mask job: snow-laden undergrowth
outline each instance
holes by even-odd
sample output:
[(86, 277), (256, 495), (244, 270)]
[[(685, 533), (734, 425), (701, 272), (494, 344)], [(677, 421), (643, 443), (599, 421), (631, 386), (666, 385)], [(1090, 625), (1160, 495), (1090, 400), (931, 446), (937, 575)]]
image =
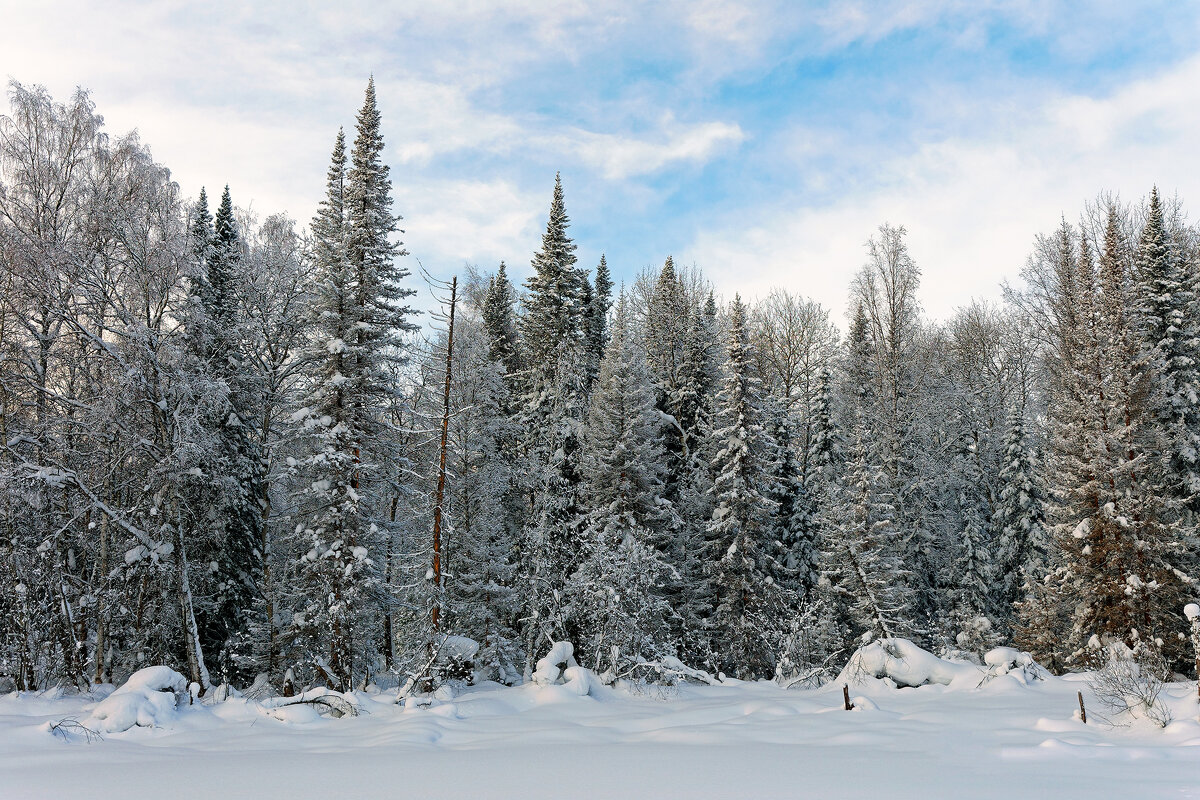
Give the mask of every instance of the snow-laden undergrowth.
[(998, 647), (985, 654), (982, 666), (966, 661), (958, 661), (941, 658), (902, 638), (886, 638), (869, 643), (854, 653), (835, 681), (836, 684), (858, 684), (870, 679), (886, 680), (898, 687), (916, 687), (934, 684), (963, 689), (977, 688), (990, 679), (1005, 675), (1011, 675), (1024, 681), (1044, 679), (1050, 674), (1037, 664), (1030, 655), (1008, 647)]

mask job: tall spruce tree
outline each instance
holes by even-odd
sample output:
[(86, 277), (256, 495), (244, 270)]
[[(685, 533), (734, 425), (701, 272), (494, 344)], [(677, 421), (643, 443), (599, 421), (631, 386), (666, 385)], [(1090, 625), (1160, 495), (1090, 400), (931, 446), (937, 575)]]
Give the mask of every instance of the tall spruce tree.
[(357, 117), (355, 140), (347, 171), (344, 133), (338, 134), (327, 182), (327, 196), (313, 222), (314, 266), (319, 276), (313, 310), (315, 336), (308, 354), (313, 375), (303, 423), (313, 440), (314, 452), (305, 462), (309, 483), (302, 502), (298, 533), (309, 545), (298, 566), (301, 580), (310, 587), (296, 625), (311, 643), (311, 657), (333, 682), (347, 688), (377, 652), (376, 609), (387, 600), (381, 578), (381, 540), (389, 528), (376, 487), (387, 478), (382, 469), (389, 456), (385, 408), (397, 397), (393, 368), (405, 361), (404, 333), (411, 329), (410, 310), (402, 301), (415, 292), (402, 286), (407, 273), (395, 260), (406, 253), (392, 238), (399, 218), (392, 213), (390, 170), (382, 161), (383, 143), (373, 78)]
[(730, 310), (729, 336), (724, 385), (717, 399), (717, 428), (713, 436), (719, 449), (714, 459), (716, 505), (707, 529), (709, 540), (709, 581), (712, 604), (710, 627), (713, 660), (720, 669), (739, 678), (771, 676), (774, 670), (788, 609), (795, 606), (790, 592), (771, 577), (781, 571), (770, 535), (770, 516), (774, 510), (769, 462), (774, 445), (763, 425), (763, 408), (746, 323), (746, 308), (736, 296)]
[(1003, 462), (999, 475), (1001, 489), (992, 524), (996, 533), (996, 570), (999, 583), (999, 611), (1002, 621), (1007, 622), (1013, 612), (1013, 606), (1021, 597), (1022, 588), (1030, 577), (1037, 579), (1043, 574), (1046, 562), (1045, 504), (1046, 500), (1040, 477), (1035, 468), (1025, 432), (1024, 410), (1015, 403), (1008, 414)]
[(908, 572), (900, 555), (899, 534), (893, 523), (894, 508), (890, 502), (883, 470), (871, 463), (870, 432), (860, 417), (852, 427), (850, 449), (844, 475), (835, 486), (822, 526), (825, 537), (825, 573), (837, 602), (853, 627), (848, 633), (855, 637), (864, 636), (868, 638), (907, 636), (912, 634), (913, 597), (908, 584)]
[(612, 335), (604, 356), (588, 414), (582, 470), (590, 510), (584, 535), (588, 553), (568, 585), (569, 612), (581, 633), (579, 657), (616, 671), (629, 664), (671, 653), (669, 637), (674, 611), (662, 593), (672, 573), (666, 558), (653, 544), (674, 527), (675, 510), (663, 497), (664, 454), (651, 383), (643, 349), (622, 292), (613, 320)]
[(1167, 468), (1167, 490), (1179, 505), (1194, 514), (1200, 509), (1200, 327), (1196, 320), (1196, 281), (1194, 269), (1168, 231), (1158, 190), (1155, 186), (1151, 192), (1147, 214), (1135, 254), (1132, 275), (1137, 282), (1139, 323), (1153, 386), (1151, 401), (1164, 434), (1163, 451)]
[(570, 223), (565, 208), (561, 176), (556, 177), (549, 216), (541, 247), (532, 260), (533, 273), (526, 284), (528, 290), (519, 324), (523, 362), (519, 383), (523, 393), (523, 407), (518, 416), (523, 436), (523, 457), (528, 460), (529, 507), (522, 554), (527, 608), (525, 637), (527, 660), (531, 666), (536, 645), (545, 633), (553, 630), (560, 636), (568, 636), (559, 602), (565, 583), (582, 558), (580, 531), (584, 515), (584, 501), (580, 494), (581, 475), (582, 425), (587, 401), (585, 280), (576, 266), (575, 245), (567, 233)]
[(492, 360), (502, 365), (507, 376), (514, 376), (519, 372), (518, 344), (514, 311), (515, 299), (513, 287), (507, 277), (505, 264), (502, 260), (496, 273), (489, 281), (488, 289), (485, 295), (482, 313), (484, 327), (489, 340), (489, 354)]
[(251, 428), (259, 405), (259, 388), (246, 362), (245, 327), (238, 308), (238, 287), (244, 279), (243, 246), (236, 224), (230, 190), (226, 185), (215, 217), (213, 233), (207, 251), (205, 290), (201, 296), (206, 326), (206, 361), (214, 379), (224, 390), (226, 402), (217, 407), (213, 421), (218, 444), (211, 467), (216, 493), (209, 510), (222, 530), (207, 546), (196, 548), (195, 557), (202, 563), (211, 563), (212, 601), (203, 605), (198, 619), (204, 650), (217, 657), (216, 663), (226, 681), (245, 679), (259, 669), (251, 657), (250, 626), (255, 609), (256, 587), (263, 565), (260, 495), (262, 449)]

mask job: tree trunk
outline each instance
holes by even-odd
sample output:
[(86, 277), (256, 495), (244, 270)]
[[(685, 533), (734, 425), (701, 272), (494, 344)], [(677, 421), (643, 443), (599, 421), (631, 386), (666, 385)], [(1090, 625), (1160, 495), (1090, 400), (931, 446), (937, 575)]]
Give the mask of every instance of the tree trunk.
[(452, 379), (454, 327), (457, 280), (456, 275), (451, 282), (451, 287), (445, 376), (439, 457), (439, 472), (433, 512), (433, 549), (432, 562), (434, 598), (431, 613), (431, 624), (435, 635), (439, 629), (441, 605), (441, 549), (442, 516), (445, 488), (448, 433)]
[(204, 660), (193, 604), (188, 571), (188, 566), (179, 507), (179, 500), (176, 496), (172, 501), (172, 512), (174, 544), (174, 558), (177, 600), (181, 614), (190, 681), (199, 683), (201, 696), (207, 692), (210, 686), (209, 676)]

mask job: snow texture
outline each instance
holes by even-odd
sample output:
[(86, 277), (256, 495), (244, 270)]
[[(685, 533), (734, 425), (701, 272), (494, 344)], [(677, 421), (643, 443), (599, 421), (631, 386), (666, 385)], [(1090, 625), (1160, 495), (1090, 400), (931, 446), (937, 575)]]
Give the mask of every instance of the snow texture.
[[(1163, 694), (1176, 720), (1163, 729), (1143, 720), (1115, 727), (1091, 716), (1101, 710), (1085, 674), (1025, 683), (1003, 675), (976, 686), (984, 668), (973, 666), (975, 681), (956, 680), (967, 669), (900, 645), (910, 680), (938, 677), (953, 684), (900, 688), (884, 680), (865, 680), (852, 689), (853, 713), (843, 711), (841, 685), (787, 691), (772, 682), (727, 681), (720, 685), (628, 686), (579, 696), (559, 682), (508, 687), (489, 682), (422, 706), (395, 704), (395, 690), (341, 694), (362, 713), (337, 719), (308, 704), (271, 708), (245, 697), (174, 707), (168, 691), (183, 685), (181, 676), (159, 669), (146, 671), (109, 698), (157, 691), (170, 709), (154, 729), (134, 726), (89, 744), (81, 737), (66, 739), (47, 732), (50, 724), (72, 716), (91, 726), (87, 712), (112, 703), (59, 691), (0, 695), (0, 795), (6, 799), (87, 796), (92, 800), (169, 796), (174, 800), (219, 797), (287, 798), (384, 796), (522, 798), (596, 797), (779, 798), (1088, 798), (1178, 798), (1198, 795), (1200, 736), (1194, 681), (1168, 684)], [(862, 655), (900, 674), (897, 656), (883, 657), (881, 644)], [(989, 670), (1020, 661), (1020, 654), (992, 651)], [(1088, 725), (1075, 718), (1079, 690), (1090, 710)], [(551, 656), (573, 660), (564, 643)]]

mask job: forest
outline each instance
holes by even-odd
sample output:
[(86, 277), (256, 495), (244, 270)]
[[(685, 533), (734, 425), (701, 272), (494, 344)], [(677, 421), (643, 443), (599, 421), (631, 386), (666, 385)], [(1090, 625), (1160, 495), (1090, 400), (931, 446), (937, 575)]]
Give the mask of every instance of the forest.
[[(201, 688), (266, 682), (281, 691), (465, 679), (521, 683), (553, 642), (572, 642), (579, 663), (612, 680), (693, 672), (817, 685), (835, 676), (857, 648), (876, 639), (905, 638), (943, 656), (972, 659), (1003, 643), (1028, 651), (1054, 673), (1096, 668), (1117, 641), (1165, 675), (1192, 670), (1184, 603), (1195, 602), (1200, 562), (1200, 229), (1188, 222), (1181, 201), (1150, 188), (1144, 199), (1101, 194), (1035, 233), (999, 304), (968, 301), (945, 321), (926, 317), (905, 228), (886, 224), (871, 232), (843, 309), (826, 309), (790, 288), (747, 299), (710, 284), (699, 266), (659, 262), (618, 286), (607, 263), (578, 263), (563, 180), (555, 178), (543, 235), (523, 284), (510, 280), (505, 263), (414, 275), (415, 258), (404, 250), (373, 81), (349, 132), (337, 131), (319, 209), (305, 224), (280, 213), (260, 219), (238, 207), (231, 192), (187, 198), (135, 133), (110, 137), (87, 91), (56, 101), (44, 88), (11, 82), (0, 126), (0, 691), (119, 683), (146, 665), (170, 665)], [(432, 282), (440, 308), (422, 315), (416, 303)]]

